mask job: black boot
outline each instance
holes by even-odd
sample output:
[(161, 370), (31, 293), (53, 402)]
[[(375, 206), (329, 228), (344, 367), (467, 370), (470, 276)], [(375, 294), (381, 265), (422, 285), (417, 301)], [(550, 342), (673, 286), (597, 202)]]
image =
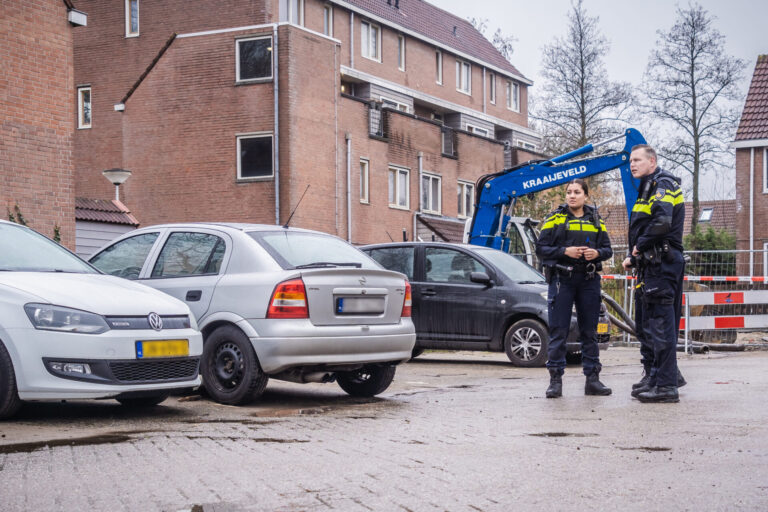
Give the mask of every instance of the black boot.
[(549, 369), (550, 377), (550, 382), (549, 386), (546, 391), (546, 398), (558, 398), (562, 396), (562, 374), (557, 370)]
[(679, 402), (679, 397), (677, 387), (671, 386), (664, 387), (654, 386), (651, 390), (637, 394), (637, 398), (644, 403), (674, 403)]
[(679, 388), (684, 386), (688, 383), (687, 382), (678, 368), (677, 375), (677, 387)]
[(599, 381), (599, 370), (595, 370), (590, 374), (586, 376), (585, 389), (585, 395), (593, 395), (606, 396), (611, 394), (612, 390)]
[(632, 384), (632, 389), (635, 390), (642, 387), (648, 387), (650, 382), (651, 376), (651, 367), (644, 365), (643, 377), (636, 383)]

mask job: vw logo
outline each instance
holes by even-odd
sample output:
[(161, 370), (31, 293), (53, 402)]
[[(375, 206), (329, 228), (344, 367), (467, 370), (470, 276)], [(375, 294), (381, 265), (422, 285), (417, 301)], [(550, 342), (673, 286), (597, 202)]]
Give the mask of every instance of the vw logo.
[(163, 326), (162, 318), (156, 313), (153, 312), (148, 315), (148, 321), (151, 328), (157, 331), (162, 330)]

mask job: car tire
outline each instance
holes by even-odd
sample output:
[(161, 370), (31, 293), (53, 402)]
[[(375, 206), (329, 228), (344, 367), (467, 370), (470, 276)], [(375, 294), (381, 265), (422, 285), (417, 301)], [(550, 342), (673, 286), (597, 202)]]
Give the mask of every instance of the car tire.
[(415, 348), (412, 350), (412, 354), (411, 359), (416, 358), (418, 357), (424, 353), (424, 349), (420, 348)]
[(381, 393), (387, 389), (392, 382), (394, 378), (396, 370), (395, 366), (372, 366), (367, 366), (355, 371), (347, 372), (340, 372), (336, 375), (339, 386), (347, 393), (352, 396), (361, 397), (371, 397)]
[(0, 419), (5, 419), (11, 417), (18, 411), (22, 404), (19, 398), (13, 365), (10, 356), (2, 342), (0, 342)]
[(253, 401), (263, 393), (268, 381), (268, 377), (262, 370), (250, 341), (246, 335), (235, 326), (228, 325), (217, 328), (207, 336), (204, 342), (201, 370), (204, 386), (209, 396), (219, 403), (230, 405), (241, 405)]
[(548, 336), (546, 327), (541, 322), (531, 319), (524, 319), (516, 322), (508, 328), (504, 340), (504, 348), (507, 355), (513, 365), (521, 367), (537, 367), (544, 366), (547, 360)]
[(167, 399), (170, 395), (170, 393), (163, 393), (161, 394), (143, 397), (127, 398), (118, 398), (116, 399), (121, 405), (132, 408), (149, 408), (158, 405)]

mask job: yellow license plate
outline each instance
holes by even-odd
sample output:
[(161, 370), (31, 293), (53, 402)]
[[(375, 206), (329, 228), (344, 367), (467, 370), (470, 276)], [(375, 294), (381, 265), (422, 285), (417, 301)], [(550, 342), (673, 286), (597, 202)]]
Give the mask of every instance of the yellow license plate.
[(608, 331), (608, 324), (604, 323), (600, 323), (602, 324), (598, 324), (597, 329), (597, 333), (601, 334), (603, 333), (607, 333)]
[(170, 340), (148, 341), (136, 341), (136, 350), (137, 358), (149, 358), (170, 357), (189, 356), (189, 341), (185, 339), (183, 340)]

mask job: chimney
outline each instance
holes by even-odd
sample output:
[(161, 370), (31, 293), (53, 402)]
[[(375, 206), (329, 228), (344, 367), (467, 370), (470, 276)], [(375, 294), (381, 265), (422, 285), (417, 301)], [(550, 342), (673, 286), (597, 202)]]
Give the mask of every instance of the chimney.
[(453, 29), (453, 35), (456, 36), (457, 34), (457, 26), (454, 26)]
[(399, 0), (395, 0), (395, 8), (398, 9), (399, 9)]

